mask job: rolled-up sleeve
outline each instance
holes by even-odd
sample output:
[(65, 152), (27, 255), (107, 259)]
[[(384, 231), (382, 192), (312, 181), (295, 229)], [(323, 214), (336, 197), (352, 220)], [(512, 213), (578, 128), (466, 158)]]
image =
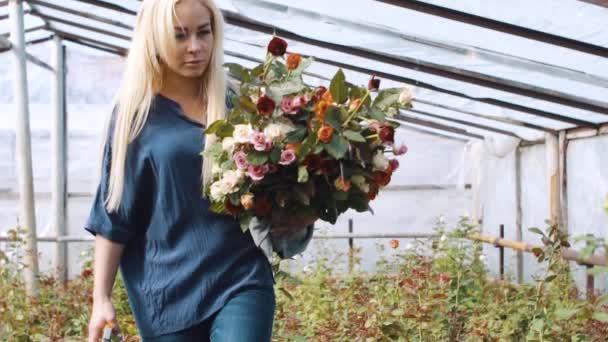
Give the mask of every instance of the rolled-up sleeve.
[(103, 154), (101, 176), (88, 218), (85, 224), (84, 229), (94, 235), (98, 234), (114, 242), (126, 244), (133, 238), (142, 222), (148, 211), (144, 205), (150, 198), (150, 173), (147, 158), (140, 153), (137, 148), (137, 140), (129, 144), (125, 165), (123, 190), (121, 202), (117, 209), (110, 212), (106, 209), (105, 202), (108, 190), (112, 149), (111, 139), (107, 139)]

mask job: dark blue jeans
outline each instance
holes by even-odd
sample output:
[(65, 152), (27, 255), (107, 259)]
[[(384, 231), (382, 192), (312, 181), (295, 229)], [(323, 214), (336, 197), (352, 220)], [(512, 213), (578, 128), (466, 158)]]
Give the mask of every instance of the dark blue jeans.
[(209, 318), (196, 326), (180, 331), (153, 338), (145, 338), (143, 342), (261, 342), (271, 341), (276, 301), (273, 288), (250, 287), (239, 292), (229, 299), (225, 306)]

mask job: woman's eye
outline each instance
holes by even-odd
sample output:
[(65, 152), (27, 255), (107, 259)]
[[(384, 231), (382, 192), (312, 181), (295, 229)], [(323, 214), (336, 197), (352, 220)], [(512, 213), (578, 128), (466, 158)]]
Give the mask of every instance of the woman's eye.
[(186, 37), (186, 35), (182, 33), (176, 33), (175, 38), (179, 40), (185, 39)]
[(207, 30), (203, 30), (205, 31), (199, 31), (198, 33), (199, 37), (201, 37), (205, 36), (211, 32)]

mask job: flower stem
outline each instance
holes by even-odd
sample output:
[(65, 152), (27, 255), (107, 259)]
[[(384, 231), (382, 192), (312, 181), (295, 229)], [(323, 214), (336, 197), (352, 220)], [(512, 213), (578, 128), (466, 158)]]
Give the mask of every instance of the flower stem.
[(348, 125), (348, 124), (353, 118), (357, 112), (363, 104), (370, 94), (369, 90), (366, 90), (366, 94), (365, 95), (361, 101), (361, 103), (353, 109), (346, 121), (344, 122), (342, 126), (345, 127)]

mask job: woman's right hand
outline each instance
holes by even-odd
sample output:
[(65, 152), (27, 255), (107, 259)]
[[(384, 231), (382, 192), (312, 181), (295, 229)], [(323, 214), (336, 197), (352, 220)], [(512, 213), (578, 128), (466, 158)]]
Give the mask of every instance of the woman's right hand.
[(88, 328), (88, 342), (99, 342), (102, 337), (103, 331), (106, 325), (110, 324), (113, 328), (113, 334), (120, 336), (120, 329), (116, 317), (114, 306), (110, 298), (102, 298), (94, 300), (91, 316)]

